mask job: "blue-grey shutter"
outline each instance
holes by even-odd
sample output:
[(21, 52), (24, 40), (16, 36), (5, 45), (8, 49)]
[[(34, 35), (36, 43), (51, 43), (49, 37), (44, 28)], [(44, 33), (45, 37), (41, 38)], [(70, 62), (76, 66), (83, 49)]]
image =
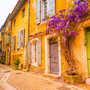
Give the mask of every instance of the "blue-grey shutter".
[(47, 0), (47, 15), (50, 16), (55, 14), (55, 0)]
[(9, 33), (8, 35), (8, 44), (9, 42)]
[(36, 23), (39, 24), (40, 22), (40, 10), (41, 6), (40, 8), (41, 4), (40, 6), (40, 0), (37, 0), (37, 11), (36, 15), (37, 13), (36, 19)]
[(5, 37), (5, 46), (6, 44), (6, 35)]
[(25, 43), (24, 36), (24, 32), (25, 32), (23, 28), (23, 32), (22, 39), (23, 39), (22, 46), (24, 49), (24, 41)]
[(18, 48), (20, 48), (20, 30), (18, 33)]
[(13, 38), (12, 36), (11, 45), (11, 51), (13, 51)]
[(41, 49), (42, 51), (41, 47), (42, 49), (41, 44), (41, 38), (37, 40), (39, 41), (36, 42), (36, 63), (37, 61), (38, 65), (42, 65), (42, 53)]

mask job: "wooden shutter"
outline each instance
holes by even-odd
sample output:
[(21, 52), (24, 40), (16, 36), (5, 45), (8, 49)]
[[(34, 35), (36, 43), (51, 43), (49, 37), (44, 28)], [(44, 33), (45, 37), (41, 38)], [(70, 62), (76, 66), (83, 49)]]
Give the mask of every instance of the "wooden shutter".
[(55, 0), (47, 0), (47, 9), (48, 13), (47, 11), (48, 16), (54, 15), (55, 13)]
[(36, 43), (32, 44), (32, 52), (31, 50), (32, 56), (31, 55), (32, 58), (32, 63), (35, 63), (35, 44)]
[(40, 0), (37, 0), (37, 12), (36, 23), (39, 24), (40, 22), (40, 10), (41, 6), (40, 8), (41, 4), (40, 6)]
[(13, 51), (13, 38), (12, 36), (11, 47), (11, 51)]
[(41, 51), (41, 47), (42, 49), (41, 44), (41, 37), (36, 43), (36, 60), (38, 64), (38, 65), (42, 65), (42, 61), (41, 54), (42, 54)]
[(14, 39), (13, 37), (14, 41), (13, 50), (15, 50), (15, 39), (16, 37), (14, 35)]
[(20, 30), (18, 33), (18, 48), (20, 48)]
[(6, 44), (6, 35), (5, 37), (5, 46)]
[(25, 43), (24, 36), (24, 30), (23, 28), (23, 33), (22, 37), (23, 43), (22, 41), (22, 46), (24, 49), (24, 41)]
[(9, 42), (9, 33), (8, 35), (8, 44)]
[(27, 63), (30, 64), (31, 64), (31, 43), (29, 41), (27, 44)]

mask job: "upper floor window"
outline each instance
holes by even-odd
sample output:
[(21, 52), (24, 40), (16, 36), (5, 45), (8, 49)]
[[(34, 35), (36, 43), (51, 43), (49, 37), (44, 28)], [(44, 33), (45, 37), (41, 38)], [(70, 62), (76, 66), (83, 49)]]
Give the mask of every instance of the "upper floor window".
[(7, 30), (7, 24), (6, 26), (6, 32)]
[(14, 20), (14, 28), (16, 25), (16, 20)]
[(25, 7), (22, 11), (22, 19), (25, 15)]
[(55, 0), (37, 0), (37, 11), (36, 15), (37, 13), (36, 22), (38, 25), (39, 23), (44, 21), (47, 20), (47, 16), (50, 16), (55, 14)]

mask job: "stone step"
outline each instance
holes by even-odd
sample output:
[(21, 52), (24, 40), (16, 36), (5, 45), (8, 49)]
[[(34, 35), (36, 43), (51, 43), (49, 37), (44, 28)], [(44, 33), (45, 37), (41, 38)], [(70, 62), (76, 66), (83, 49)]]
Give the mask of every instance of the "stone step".
[(54, 78), (56, 79), (60, 79), (60, 75), (52, 74), (51, 73), (45, 74), (44, 72), (43, 76)]
[(86, 79), (86, 84), (89, 85), (90, 85), (90, 78)]

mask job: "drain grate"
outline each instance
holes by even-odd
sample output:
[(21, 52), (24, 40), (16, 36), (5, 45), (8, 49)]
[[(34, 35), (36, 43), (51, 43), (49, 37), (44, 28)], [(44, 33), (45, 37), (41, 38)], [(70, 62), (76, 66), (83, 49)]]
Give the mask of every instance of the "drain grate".
[(9, 73), (11, 71), (4, 71), (4, 73)]
[(70, 90), (70, 88), (62, 87), (56, 89), (60, 90)]
[(15, 73), (18, 74), (22, 74), (20, 73)]

